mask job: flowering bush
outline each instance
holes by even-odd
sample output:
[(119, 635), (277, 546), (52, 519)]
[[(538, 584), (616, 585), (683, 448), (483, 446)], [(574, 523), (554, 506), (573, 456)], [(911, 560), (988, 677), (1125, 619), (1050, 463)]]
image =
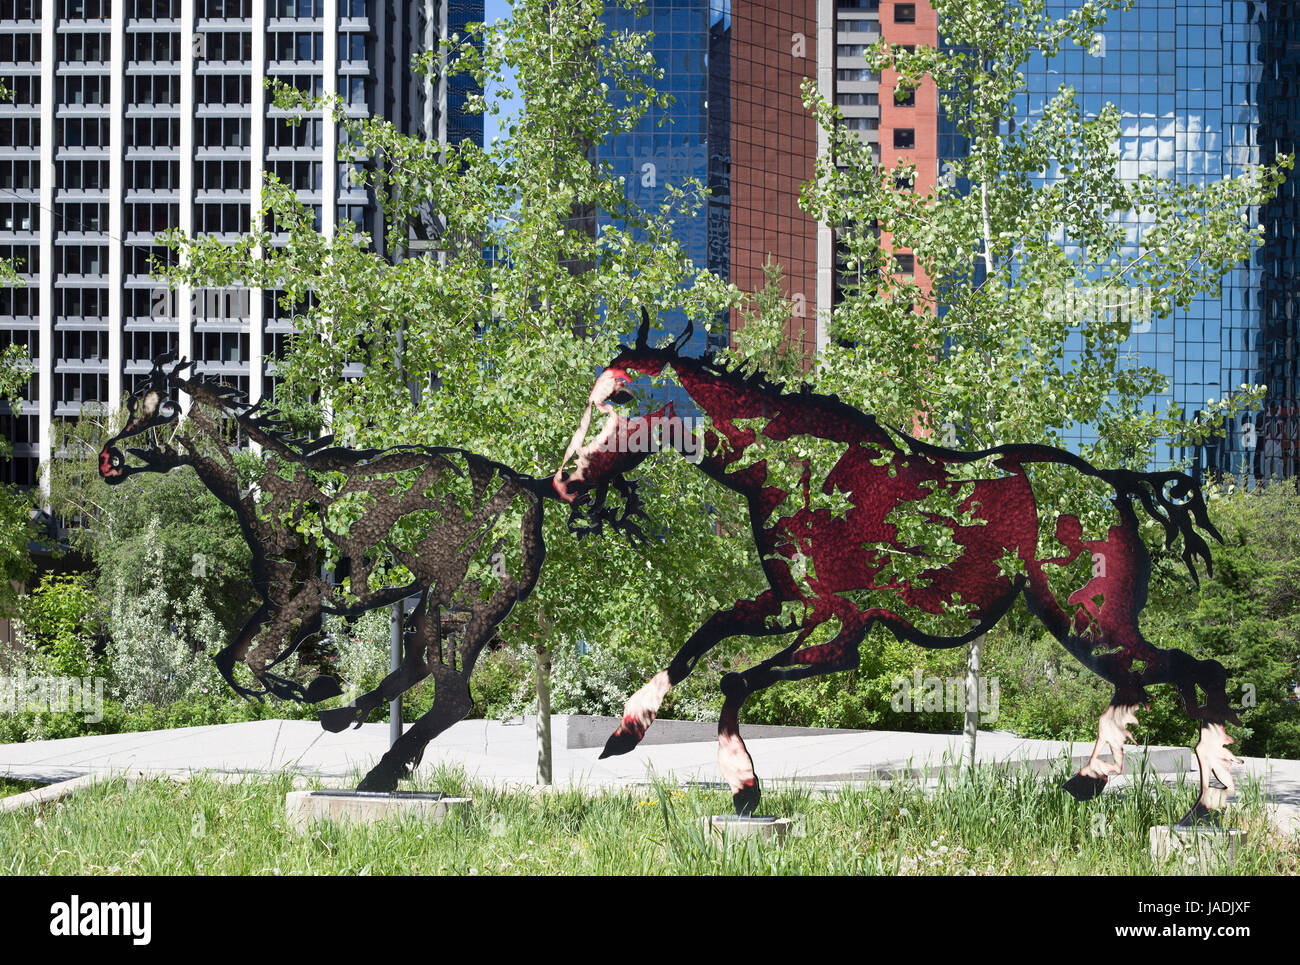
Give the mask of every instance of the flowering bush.
[[(185, 599), (171, 600), (160, 579), (138, 594), (129, 594), (124, 581), (117, 584), (110, 608), (110, 639), (107, 650), (114, 694), (129, 708), (144, 704), (164, 705), (205, 694), (227, 691), (211, 657), (224, 643), (224, 632), (209, 606), (201, 585), (195, 585)], [(160, 569), (163, 564), (162, 544), (153, 538), (146, 540), (146, 568)], [(150, 536), (157, 534), (158, 520), (149, 522)]]

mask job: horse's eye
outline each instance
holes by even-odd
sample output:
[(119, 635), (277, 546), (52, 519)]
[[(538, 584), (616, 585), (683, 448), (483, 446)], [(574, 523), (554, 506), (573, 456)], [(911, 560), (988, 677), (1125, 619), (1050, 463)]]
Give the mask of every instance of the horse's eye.
[(159, 404), (158, 413), (165, 418), (170, 418), (176, 413), (176, 406), (174, 401), (170, 400), (166, 400)]

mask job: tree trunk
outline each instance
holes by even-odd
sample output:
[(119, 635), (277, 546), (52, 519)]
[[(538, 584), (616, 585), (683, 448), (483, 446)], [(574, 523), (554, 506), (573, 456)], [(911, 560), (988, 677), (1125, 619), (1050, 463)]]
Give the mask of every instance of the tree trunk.
[(540, 785), (549, 785), (553, 782), (552, 761), (550, 681), (551, 656), (544, 644), (538, 644), (535, 649), (535, 675), (537, 699), (536, 731), (537, 741), (537, 760), (536, 783)]
[(981, 651), (987, 635), (983, 634), (970, 643), (966, 670), (965, 691), (966, 695), (963, 749), (962, 759), (964, 764), (973, 770), (975, 762), (976, 743), (980, 716), (980, 709), (978, 705), (978, 685)]

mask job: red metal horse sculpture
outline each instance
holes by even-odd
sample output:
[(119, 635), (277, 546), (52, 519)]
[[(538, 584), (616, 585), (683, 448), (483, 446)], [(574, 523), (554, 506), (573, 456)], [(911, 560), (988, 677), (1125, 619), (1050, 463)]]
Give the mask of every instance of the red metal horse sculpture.
[[(1218, 804), (1209, 787), (1233, 787), (1225, 721), (1239, 722), (1227, 699), (1223, 665), (1154, 646), (1140, 633), (1138, 615), (1145, 602), (1151, 561), (1138, 532), (1138, 507), (1162, 524), (1169, 545), (1181, 537), (1183, 559), (1196, 579), (1195, 561), (1212, 562), (1198, 528), (1218, 538), (1196, 483), (1183, 473), (1098, 469), (1070, 452), (1044, 445), (1003, 445), (973, 453), (946, 448), (896, 432), (831, 395), (785, 391), (762, 377), (678, 354), (689, 333), (668, 347), (649, 347), (646, 316), (632, 348), (624, 347), (599, 377), (553, 483), (571, 507), (571, 527), (585, 533), (609, 525), (635, 536), (642, 506), (626, 474), (657, 448), (676, 448), (714, 481), (744, 497), (768, 589), (712, 615), (692, 634), (669, 665), (632, 697), (602, 756), (625, 753), (637, 746), (669, 691), (718, 642), (733, 635), (794, 636), (788, 645), (753, 668), (723, 676), (718, 758), (739, 813), (751, 812), (760, 798), (759, 784), (739, 730), (739, 712), (747, 697), (773, 683), (855, 668), (862, 640), (877, 622), (902, 639), (930, 648), (956, 647), (984, 634), (1022, 594), (1030, 611), (1080, 662), (1115, 686), (1111, 706), (1100, 716), (1097, 744), (1087, 765), (1065, 785), (1078, 799), (1094, 798), (1123, 766), (1123, 743), (1151, 684), (1173, 683), (1200, 729), (1201, 794), (1187, 819), (1205, 820)], [(1031, 476), (1070, 473), (1109, 522), (1089, 540), (1079, 519), (1036, 503)], [(623, 416), (616, 407), (632, 400), (628, 387), (637, 376), (673, 380), (699, 408), (699, 426), (676, 415), (671, 404), (648, 415)], [(1061, 602), (1049, 587), (1049, 567), (1075, 579), (1076, 589)], [(621, 510), (605, 504), (611, 487), (625, 498)], [(1114, 762), (1101, 758), (1108, 745)]]

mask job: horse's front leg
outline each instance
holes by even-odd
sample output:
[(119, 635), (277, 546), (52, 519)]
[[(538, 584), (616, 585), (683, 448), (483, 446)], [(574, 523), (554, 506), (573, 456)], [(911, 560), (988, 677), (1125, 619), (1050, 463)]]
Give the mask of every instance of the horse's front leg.
[(255, 691), (245, 688), (236, 682), (234, 676), (234, 665), (244, 660), (260, 628), (272, 618), (272, 608), (268, 603), (264, 603), (247, 620), (234, 640), (215, 655), (213, 659), (222, 677), (237, 695), (250, 700), (255, 699), (260, 701), (267, 690)]
[(257, 645), (248, 652), (246, 663), (257, 679), (266, 686), (266, 691), (281, 699), (312, 703), (338, 695), (342, 692), (334, 678), (322, 675), (313, 680), (308, 688), (268, 671), (297, 650), (303, 641), (320, 631), (322, 624), (322, 593), (326, 588), (316, 580), (306, 584), (286, 603), (272, 608), (273, 617)]
[[(1100, 794), (1111, 776), (1122, 772), (1124, 756), (1124, 743), (1137, 743), (1128, 728), (1138, 722), (1136, 712), (1140, 705), (1124, 703), (1112, 703), (1099, 719), (1097, 740), (1088, 762), (1065, 785), (1067, 791), (1079, 800), (1088, 800)], [(1112, 761), (1103, 760), (1102, 755), (1109, 751)]]
[(629, 699), (625, 706), (622, 721), (608, 740), (600, 758), (628, 753), (637, 746), (654, 720), (668, 692), (688, 675), (700, 658), (722, 640), (737, 635), (768, 635), (791, 632), (792, 627), (771, 627), (770, 620), (781, 613), (781, 605), (770, 591), (752, 601), (741, 601), (729, 609), (715, 613), (690, 636), (667, 668), (657, 673)]
[(828, 642), (805, 648), (804, 643), (819, 624), (814, 622), (805, 625), (792, 643), (768, 659), (742, 672), (725, 674), (720, 683), (724, 698), (718, 729), (718, 760), (720, 769), (732, 792), (735, 811), (739, 815), (753, 814), (761, 800), (761, 790), (752, 759), (740, 734), (740, 712), (747, 699), (756, 692), (778, 682), (796, 680), (856, 668), (859, 662), (859, 648), (867, 629), (861, 625), (845, 626)]

